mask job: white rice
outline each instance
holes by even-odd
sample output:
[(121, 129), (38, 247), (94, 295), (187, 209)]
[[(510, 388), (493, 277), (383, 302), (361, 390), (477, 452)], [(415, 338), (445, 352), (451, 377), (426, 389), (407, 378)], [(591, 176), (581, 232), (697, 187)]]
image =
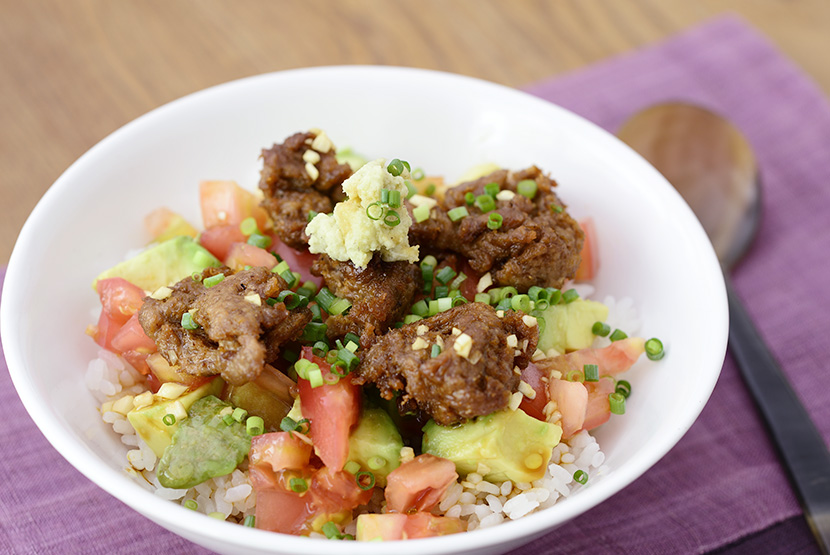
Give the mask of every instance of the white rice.
[[(544, 477), (531, 483), (491, 482), (482, 479), (488, 469), (480, 467), (480, 472), (470, 474), (451, 486), (433, 513), (461, 519), (467, 531), (493, 526), (549, 507), (584, 488), (589, 487), (608, 471), (604, 455), (596, 441), (586, 430), (555, 446)], [(100, 350), (97, 358), (91, 361), (85, 376), (86, 385), (101, 405), (102, 419), (110, 425), (126, 447), (126, 472), (134, 477), (137, 482), (160, 497), (183, 504), (197, 502), (196, 510), (205, 514), (220, 513), (228, 520), (239, 522), (254, 511), (256, 496), (247, 475), (247, 462), (230, 474), (209, 480), (188, 490), (169, 489), (160, 485), (154, 471), (158, 460), (155, 454), (137, 435), (125, 415), (113, 410), (112, 405), (125, 396), (135, 396), (147, 390), (144, 377), (122, 358), (106, 350)], [(631, 336), (639, 332), (640, 324), (632, 298), (615, 299), (609, 296), (602, 301), (609, 308), (608, 325), (613, 329), (621, 329)], [(384, 505), (382, 490), (376, 489), (372, 502), (354, 511), (354, 519), (344, 526), (344, 533), (355, 535), (357, 515), (364, 513), (381, 511)], [(570, 284), (586, 299), (594, 293), (593, 286), (586, 284)], [(577, 470), (586, 473), (589, 480), (584, 486), (573, 479)], [(593, 347), (604, 347), (611, 343), (608, 338), (596, 337)], [(312, 537), (326, 537), (313, 532)]]

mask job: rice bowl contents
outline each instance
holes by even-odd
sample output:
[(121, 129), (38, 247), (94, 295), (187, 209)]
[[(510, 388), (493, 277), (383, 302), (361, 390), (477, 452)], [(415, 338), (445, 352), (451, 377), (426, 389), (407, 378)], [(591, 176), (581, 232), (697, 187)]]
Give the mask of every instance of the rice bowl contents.
[[(590, 279), (597, 266), (580, 261), (588, 238), (553, 191), (556, 184), (536, 167), (518, 171), (498, 170), (450, 188), (399, 160), (370, 162), (366, 167), (382, 177), (376, 191), (348, 189), (352, 168), (338, 162), (335, 147), (321, 131), (298, 134), (263, 152), (262, 199), (230, 182), (220, 182), (221, 195), (238, 202), (216, 203), (217, 186), (201, 187), (205, 230), (196, 237), (168, 236), (179, 221), (172, 217), (155, 232), (156, 245), (148, 249), (160, 271), (147, 273), (146, 254), (142, 255), (140, 288), (133, 283), (134, 267), (127, 261), (95, 282), (103, 306), (96, 325), (87, 330), (103, 348), (87, 370), (86, 383), (101, 404), (101, 414), (127, 447), (127, 471), (156, 494), (214, 517), (273, 531), (333, 539), (386, 540), (426, 537), (487, 527), (543, 509), (593, 483), (605, 472), (603, 452), (589, 432), (623, 410), (632, 385), (616, 377), (634, 365), (645, 349), (631, 300), (589, 301), (592, 287), (573, 278)], [(361, 242), (345, 230), (358, 217), (371, 228), (390, 234)], [(170, 282), (171, 267), (181, 272), (182, 263), (162, 255), (171, 240), (187, 260), (185, 278)], [(334, 217), (358, 198), (348, 218)], [(314, 248), (317, 236), (329, 238)]]

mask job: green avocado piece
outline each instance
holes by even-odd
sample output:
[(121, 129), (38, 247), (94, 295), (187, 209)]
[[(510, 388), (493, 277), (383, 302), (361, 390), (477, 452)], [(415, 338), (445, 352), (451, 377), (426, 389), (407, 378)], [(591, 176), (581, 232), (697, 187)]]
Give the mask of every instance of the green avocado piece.
[(424, 427), (422, 451), (437, 456), (454, 461), (459, 474), (463, 476), (478, 470), (479, 462), (491, 469), (484, 477), (490, 481), (532, 482), (543, 477), (553, 449), (560, 441), (562, 430), (558, 424), (550, 424), (529, 416), (522, 409), (512, 410), (506, 409), (453, 426), (440, 426), (431, 419)]
[(154, 291), (160, 287), (175, 283), (210, 266), (217, 267), (221, 266), (221, 262), (192, 238), (185, 236), (178, 236), (151, 247), (103, 272), (92, 283), (95, 290), (98, 280), (114, 277), (120, 277), (147, 291)]
[(246, 430), (246, 425), (233, 419), (227, 424), (220, 413), (231, 405), (211, 395), (198, 400), (190, 408), (187, 419), (183, 421), (174, 435), (171, 444), (166, 448), (157, 468), (157, 475), (161, 485), (168, 488), (185, 489), (193, 487), (211, 478), (229, 474), (241, 463), (250, 450), (251, 439)]
[(401, 436), (387, 412), (380, 408), (371, 407), (365, 409), (356, 427), (351, 433), (349, 440), (349, 453), (348, 460), (360, 464), (362, 470), (368, 470), (374, 474), (376, 485), (385, 487), (387, 475), (400, 465), (400, 454), (403, 444)]
[(596, 321), (604, 322), (608, 316), (608, 307), (599, 302), (581, 299), (577, 299), (569, 303), (562, 303), (548, 307), (541, 314), (545, 322), (544, 330), (540, 332), (538, 348), (545, 352), (552, 348), (561, 353), (590, 347), (594, 339), (592, 328)]
[(228, 395), (228, 400), (233, 406), (245, 409), (249, 414), (263, 418), (264, 425), (266, 430), (279, 430), (282, 419), (286, 416), (291, 408), (285, 401), (275, 394), (253, 382), (249, 382), (240, 386), (232, 386)]
[(128, 413), (127, 417), (130, 423), (145, 443), (153, 450), (157, 457), (162, 457), (165, 450), (172, 440), (173, 435), (179, 427), (178, 421), (168, 426), (162, 420), (168, 414), (173, 414), (172, 406), (175, 402), (180, 402), (184, 410), (188, 410), (195, 401), (209, 395), (219, 395), (223, 389), (224, 383), (221, 378), (217, 377), (197, 388), (184, 394), (178, 398), (173, 400), (158, 399), (153, 404), (143, 407), (134, 409)]

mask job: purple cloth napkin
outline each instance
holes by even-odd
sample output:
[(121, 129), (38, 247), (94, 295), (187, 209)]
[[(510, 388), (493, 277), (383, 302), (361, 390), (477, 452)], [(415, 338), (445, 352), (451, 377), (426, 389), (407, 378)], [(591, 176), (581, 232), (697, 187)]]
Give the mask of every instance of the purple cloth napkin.
[[(830, 290), (823, 285), (830, 276), (830, 234), (824, 232), (830, 213), (830, 157), (830, 106), (816, 87), (762, 37), (737, 18), (729, 17), (714, 20), (665, 42), (526, 89), (534, 94), (562, 105), (613, 131), (629, 114), (652, 103), (673, 98), (694, 101), (727, 115), (744, 131), (757, 152), (763, 175), (765, 209), (761, 233), (752, 252), (735, 272), (736, 284), (761, 330), (797, 388), (826, 439), (830, 436), (830, 404), (824, 404), (830, 381), (822, 363), (830, 358), (830, 345), (814, 332), (828, 328), (829, 315), (816, 308), (830, 306)], [(606, 502), (549, 535), (513, 552), (525, 555), (584, 552), (647, 553), (695, 553), (719, 548), (801, 513), (749, 397), (731, 360), (727, 362), (710, 402), (684, 439), (646, 475)], [(0, 548), (3, 553), (144, 553), (157, 551), (162, 544), (166, 553), (207, 553), (201, 549), (141, 517), (88, 481), (56, 453), (26, 414), (12, 386), (4, 359), (0, 358), (0, 402), (7, 416), (0, 432)]]

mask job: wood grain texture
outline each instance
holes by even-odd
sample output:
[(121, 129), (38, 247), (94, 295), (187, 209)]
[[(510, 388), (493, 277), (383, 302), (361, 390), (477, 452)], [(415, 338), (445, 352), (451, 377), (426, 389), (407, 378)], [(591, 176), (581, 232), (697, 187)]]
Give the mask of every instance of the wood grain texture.
[(830, 4), (825, 0), (353, 0), (0, 0), (0, 187), (3, 215), (0, 219), (0, 264), (5, 264), (25, 218), (52, 182), (81, 154), (112, 131), (145, 112), (188, 93), (229, 80), (260, 73), (307, 66), (346, 64), (376, 64), (420, 67), (465, 74), (516, 87), (566, 72), (665, 38), (702, 20), (729, 11), (740, 14), (768, 37), (830, 93), (830, 65), (825, 62), (830, 46)]

